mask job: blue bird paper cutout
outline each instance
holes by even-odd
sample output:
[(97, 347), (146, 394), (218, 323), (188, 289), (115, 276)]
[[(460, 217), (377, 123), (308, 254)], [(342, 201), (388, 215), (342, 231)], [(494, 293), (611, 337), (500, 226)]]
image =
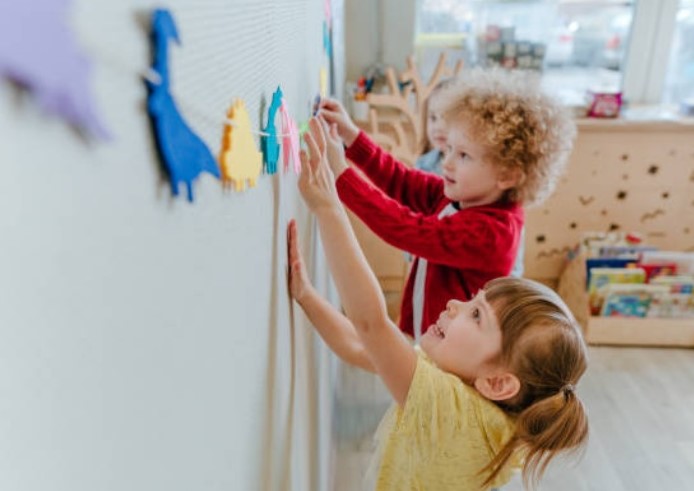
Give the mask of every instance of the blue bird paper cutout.
[(79, 48), (76, 37), (70, 28), (68, 20), (70, 0), (0, 0), (0, 77), (6, 77), (29, 91), (44, 111), (59, 115), (88, 136), (108, 140), (109, 134), (98, 116), (93, 103), (93, 92), (90, 87), (91, 63)]
[(168, 49), (170, 40), (180, 44), (177, 28), (170, 12), (164, 9), (157, 9), (152, 13), (151, 30), (151, 37), (153, 45), (153, 61), (152, 68), (159, 76), (161, 80), (157, 83), (146, 81), (148, 92), (147, 108), (152, 124), (160, 158), (169, 178), (173, 195), (178, 196), (180, 183), (186, 183), (188, 200), (193, 201), (193, 183), (203, 171), (220, 178), (220, 171), (211, 152), (202, 140), (186, 123), (176, 105), (170, 90), (170, 82), (168, 64)]
[(279, 159), (280, 147), (278, 140), (277, 131), (275, 124), (275, 118), (282, 102), (283, 95), (279, 85), (277, 89), (273, 94), (272, 100), (268, 112), (268, 120), (264, 132), (267, 134), (262, 137), (262, 150), (266, 167), (265, 169), (267, 174), (273, 174), (277, 172), (277, 163)]

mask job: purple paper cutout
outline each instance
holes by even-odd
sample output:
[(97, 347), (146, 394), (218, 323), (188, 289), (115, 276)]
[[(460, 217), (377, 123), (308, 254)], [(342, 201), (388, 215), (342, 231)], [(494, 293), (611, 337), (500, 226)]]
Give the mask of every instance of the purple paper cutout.
[(109, 134), (95, 111), (90, 83), (91, 62), (82, 53), (68, 23), (68, 8), (71, 0), (0, 0), (0, 76), (8, 78), (29, 90), (35, 97), (40, 107), (47, 112), (57, 114), (88, 135), (103, 139), (109, 138)]
[(169, 11), (164, 9), (158, 9), (153, 12), (151, 26), (151, 37), (153, 45), (154, 58), (152, 68), (160, 77), (160, 83), (145, 82), (148, 89), (148, 110), (152, 123), (160, 157), (169, 177), (173, 195), (178, 196), (180, 183), (186, 183), (188, 200), (193, 201), (193, 183), (203, 171), (220, 178), (220, 171), (211, 152), (199, 136), (195, 134), (185, 122), (177, 107), (169, 90), (168, 49), (170, 40), (180, 43), (175, 23)]
[(263, 136), (261, 140), (264, 159), (267, 174), (273, 174), (277, 172), (277, 163), (279, 159), (279, 145), (277, 135), (277, 130), (275, 124), (275, 118), (282, 101), (282, 92), (279, 86), (273, 94), (272, 100), (268, 112), (268, 120), (266, 126), (263, 131), (268, 134)]

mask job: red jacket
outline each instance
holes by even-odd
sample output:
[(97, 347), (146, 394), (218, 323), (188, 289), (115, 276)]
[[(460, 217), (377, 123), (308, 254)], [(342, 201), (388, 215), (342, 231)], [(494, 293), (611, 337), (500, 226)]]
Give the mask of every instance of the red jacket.
[(451, 201), (444, 196), (442, 178), (436, 175), (407, 167), (380, 148), (363, 131), (347, 150), (346, 156), (367, 175), (373, 185), (364, 179), (355, 169), (347, 169), (337, 180), (336, 185), (341, 201), (375, 233), (386, 242), (415, 256), (415, 262), (408, 278), (402, 300), (400, 326), (402, 331), (414, 337), (412, 297), (415, 273), (420, 257), (428, 261), (424, 290), (422, 334), (434, 323), (450, 299), (468, 300), (491, 279), (509, 274), (515, 260), (524, 218), (522, 206), (514, 203), (501, 203), (465, 208), (440, 220), (437, 215)]

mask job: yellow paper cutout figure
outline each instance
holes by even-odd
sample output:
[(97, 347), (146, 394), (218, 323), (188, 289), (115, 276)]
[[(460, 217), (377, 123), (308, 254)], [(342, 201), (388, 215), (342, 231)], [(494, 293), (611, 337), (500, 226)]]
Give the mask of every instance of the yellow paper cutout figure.
[(328, 96), (328, 72), (326, 68), (325, 67), (321, 67), (320, 72), (320, 95), (324, 98)]
[(250, 119), (243, 100), (237, 99), (227, 112), (227, 116), (232, 122), (225, 123), (219, 160), (223, 184), (228, 185), (233, 184), (236, 191), (245, 190), (247, 181), (250, 187), (255, 187), (257, 179), (262, 169), (262, 154), (257, 148), (251, 129)]

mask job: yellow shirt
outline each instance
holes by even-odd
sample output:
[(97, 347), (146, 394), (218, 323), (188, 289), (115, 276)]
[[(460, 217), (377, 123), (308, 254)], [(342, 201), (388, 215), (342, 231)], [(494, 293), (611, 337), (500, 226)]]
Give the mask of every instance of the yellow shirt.
[[(418, 358), (414, 377), (404, 406), (394, 408), (386, 414), (378, 433), (385, 432), (380, 465), (376, 486), (376, 491), (413, 491), (480, 490), (487, 475), (478, 474), (511, 437), (514, 430), (514, 421), (497, 406), (483, 397), (473, 388), (463, 383), (460, 379), (437, 368), (418, 347)], [(511, 479), (512, 468), (520, 466), (520, 458), (514, 457), (512, 463), (504, 468), (493, 482), (491, 487), (500, 487)]]

